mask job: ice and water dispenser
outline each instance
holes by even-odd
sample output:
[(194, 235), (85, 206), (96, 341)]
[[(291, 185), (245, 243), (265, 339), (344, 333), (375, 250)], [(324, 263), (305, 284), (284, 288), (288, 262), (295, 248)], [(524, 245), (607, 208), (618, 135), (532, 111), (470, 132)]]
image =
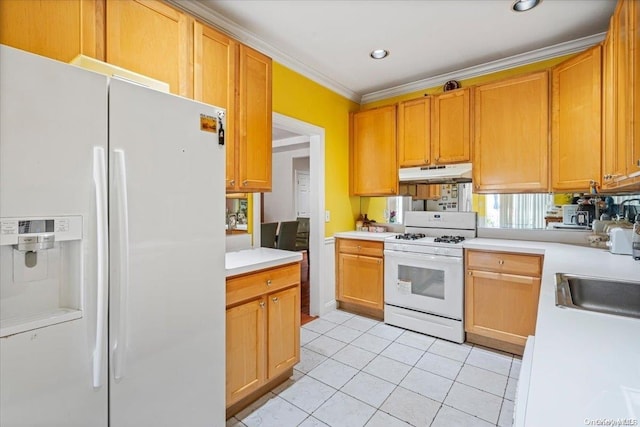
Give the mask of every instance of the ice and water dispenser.
[(36, 218), (0, 218), (0, 337), (6, 336), (80, 318), (82, 317), (82, 285), (83, 279), (82, 216), (59, 216)]

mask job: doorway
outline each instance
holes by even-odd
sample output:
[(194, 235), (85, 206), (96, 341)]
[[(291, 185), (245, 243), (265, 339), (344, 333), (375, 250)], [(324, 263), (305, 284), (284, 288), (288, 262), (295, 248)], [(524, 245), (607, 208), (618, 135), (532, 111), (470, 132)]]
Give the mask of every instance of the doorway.
[[(277, 113), (273, 113), (273, 126), (274, 134), (283, 136), (274, 143), (274, 149), (281, 150), (285, 146), (298, 144), (296, 149), (302, 148), (299, 144), (307, 144), (309, 161), (309, 223), (310, 227), (308, 260), (310, 268), (308, 272), (309, 290), (309, 315), (316, 316), (323, 314), (331, 308), (325, 308), (326, 302), (331, 302), (334, 298), (321, 285), (326, 282), (326, 269), (325, 240), (325, 133), (323, 128)], [(256, 192), (253, 199), (255, 212), (253, 230), (260, 230), (261, 194)], [(260, 246), (259, 236), (254, 236), (254, 246)], [(295, 197), (291, 191), (291, 199)]]

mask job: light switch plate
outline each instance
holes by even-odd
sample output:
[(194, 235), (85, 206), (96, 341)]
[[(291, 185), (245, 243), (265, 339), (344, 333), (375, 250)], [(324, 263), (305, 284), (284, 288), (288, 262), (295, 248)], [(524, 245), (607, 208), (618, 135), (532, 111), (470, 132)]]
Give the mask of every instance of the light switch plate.
[(325, 212), (325, 222), (330, 222), (330, 212), (331, 211), (327, 210)]

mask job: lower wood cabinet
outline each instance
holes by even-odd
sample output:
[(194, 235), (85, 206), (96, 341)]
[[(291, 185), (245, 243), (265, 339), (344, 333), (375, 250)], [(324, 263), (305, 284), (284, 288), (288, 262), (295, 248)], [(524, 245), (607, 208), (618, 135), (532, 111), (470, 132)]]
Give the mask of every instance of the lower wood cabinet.
[(342, 308), (378, 318), (383, 318), (384, 298), (384, 275), (383, 242), (348, 239), (336, 239), (336, 260), (337, 264), (336, 281), (336, 298)]
[(291, 375), (293, 366), (300, 361), (300, 263), (297, 263), (227, 279), (226, 342), (226, 404), (228, 417), (234, 414), (286, 379)]
[(539, 255), (471, 250), (466, 250), (465, 313), (465, 329), (468, 341), (522, 355), (527, 336), (535, 333), (543, 257)]

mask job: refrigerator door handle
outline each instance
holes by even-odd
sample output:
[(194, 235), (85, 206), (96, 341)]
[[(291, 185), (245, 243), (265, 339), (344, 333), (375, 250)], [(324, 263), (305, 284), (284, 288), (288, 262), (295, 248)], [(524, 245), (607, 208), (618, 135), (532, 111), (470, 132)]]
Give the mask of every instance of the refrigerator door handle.
[(96, 310), (96, 332), (93, 356), (93, 387), (98, 388), (102, 386), (102, 371), (105, 336), (105, 326), (107, 306), (107, 300), (105, 297), (106, 286), (108, 243), (107, 191), (105, 151), (103, 147), (94, 147), (93, 152), (93, 177), (95, 189), (96, 205), (96, 219), (97, 233), (96, 237), (97, 255), (97, 278), (96, 291), (97, 295)]
[(117, 381), (124, 377), (127, 346), (127, 300), (129, 276), (129, 259), (128, 210), (126, 165), (125, 154), (122, 149), (114, 149), (115, 166), (114, 170), (117, 211), (116, 215), (117, 219), (119, 254), (118, 260), (112, 271), (116, 279), (118, 296), (116, 300), (118, 305), (114, 310), (117, 314), (114, 336), (113, 357), (114, 377)]

